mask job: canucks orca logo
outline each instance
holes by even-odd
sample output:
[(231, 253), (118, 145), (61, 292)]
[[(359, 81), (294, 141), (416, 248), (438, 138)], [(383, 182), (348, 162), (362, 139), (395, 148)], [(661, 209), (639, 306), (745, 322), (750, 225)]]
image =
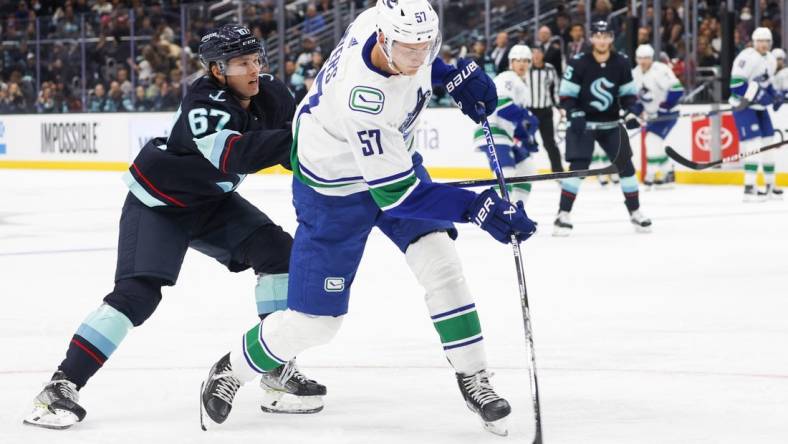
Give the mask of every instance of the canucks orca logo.
[(591, 85), (591, 93), (596, 99), (589, 104), (600, 111), (604, 111), (609, 108), (613, 101), (613, 95), (605, 88), (611, 88), (616, 85), (603, 77), (594, 81)]
[(417, 118), (429, 100), (432, 92), (429, 88), (426, 92), (420, 87), (417, 92), (417, 102), (413, 110), (408, 113), (403, 123), (400, 125), (399, 130), (403, 135), (405, 139), (407, 139)]

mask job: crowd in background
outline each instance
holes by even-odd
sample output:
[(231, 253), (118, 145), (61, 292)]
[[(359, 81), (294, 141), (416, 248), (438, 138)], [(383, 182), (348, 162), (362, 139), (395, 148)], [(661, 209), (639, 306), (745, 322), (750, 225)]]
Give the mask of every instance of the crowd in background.
[[(0, 4), (0, 113), (67, 112), (161, 111), (177, 109), (183, 93), (181, 86), (202, 71), (197, 55), (200, 37), (215, 26), (206, 10), (210, 4), (192, 1), (152, 0), (11, 0)], [(517, 42), (543, 49), (545, 61), (552, 64), (560, 74), (567, 59), (588, 48), (585, 24), (585, 1), (593, 1), (592, 20), (609, 20), (616, 32), (615, 46), (622, 51), (626, 45), (627, 14), (610, 15), (628, 4), (627, 0), (580, 0), (571, 7), (559, 6), (558, 13), (534, 33), (531, 27), (493, 35), (489, 43), (480, 35), (471, 35), (467, 42), (441, 47), (440, 57), (450, 64), (458, 57), (471, 57), (491, 75), (506, 70), (508, 49)], [(332, 47), (317, 37), (326, 27), (333, 0), (287, 2), (286, 27), (298, 26), (297, 44), (285, 46), (284, 63), (285, 80), (298, 99), (306, 93)], [(654, 33), (660, 36), (664, 59), (671, 61), (675, 72), (681, 79), (687, 50), (685, 39), (683, 0), (663, 0), (660, 30), (645, 25), (637, 30), (638, 43), (651, 43)], [(733, 0), (737, 16), (734, 41), (737, 52), (748, 45), (752, 31), (757, 25), (772, 28), (774, 47), (781, 47), (781, 13), (779, 0)], [(697, 42), (697, 63), (699, 67), (719, 65), (721, 48), (720, 0), (700, 0)], [(273, 0), (258, 0), (243, 3), (243, 17), (250, 28), (261, 40), (277, 36), (278, 28)], [(449, 0), (444, 27), (445, 35), (454, 35), (463, 29), (483, 29), (483, 14), (472, 13), (474, 0)], [(517, 0), (496, 0), (493, 14), (506, 14)], [(448, 105), (452, 101), (439, 87), (433, 96), (434, 105)], [(357, 11), (373, 5), (375, 0), (353, 0)], [(753, 1), (760, 1), (761, 23), (754, 23)], [(187, 12), (188, 30), (180, 30), (182, 10)], [(646, 23), (653, 23), (654, 9), (648, 6)]]

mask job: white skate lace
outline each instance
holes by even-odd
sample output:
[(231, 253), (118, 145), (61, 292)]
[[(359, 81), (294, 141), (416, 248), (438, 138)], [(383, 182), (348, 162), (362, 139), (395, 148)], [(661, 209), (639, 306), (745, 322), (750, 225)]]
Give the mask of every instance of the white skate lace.
[(213, 378), (217, 383), (213, 395), (221, 399), (227, 403), (232, 404), (234, 397), (240, 386), (240, 381), (231, 374), (229, 367), (222, 370), (222, 372), (216, 374)]
[(77, 402), (79, 397), (78, 392), (74, 383), (65, 379), (51, 381), (48, 385), (57, 393), (57, 394), (72, 401)]
[(482, 407), (488, 403), (500, 399), (500, 398), (494, 391), (488, 379), (494, 375), (485, 371), (482, 371), (474, 375), (463, 378), (463, 383), (468, 394), (472, 398)]
[(299, 373), (294, 360), (286, 362), (278, 379), (280, 384), (284, 387), (291, 378), (295, 377), (299, 381), (303, 382), (303, 376)]

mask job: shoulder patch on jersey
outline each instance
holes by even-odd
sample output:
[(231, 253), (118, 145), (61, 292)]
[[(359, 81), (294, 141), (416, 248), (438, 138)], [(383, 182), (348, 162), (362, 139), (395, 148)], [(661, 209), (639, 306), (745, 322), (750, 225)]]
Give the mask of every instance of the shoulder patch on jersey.
[(573, 59), (578, 59), (582, 58), (585, 54), (584, 52), (580, 52), (573, 56)]
[(349, 106), (351, 110), (362, 112), (375, 115), (380, 113), (383, 109), (385, 97), (384, 93), (380, 90), (376, 88), (365, 86), (356, 86), (350, 91), (349, 100)]
[(224, 102), (227, 100), (226, 99), (222, 97), (225, 92), (225, 90), (219, 90), (214, 94), (209, 94), (209, 98), (215, 101), (220, 102)]

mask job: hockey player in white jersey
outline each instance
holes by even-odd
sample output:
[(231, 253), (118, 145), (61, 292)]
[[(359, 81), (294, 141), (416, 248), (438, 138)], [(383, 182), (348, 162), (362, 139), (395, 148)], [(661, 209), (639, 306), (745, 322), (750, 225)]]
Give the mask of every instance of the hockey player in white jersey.
[[(740, 151), (744, 152), (770, 144), (775, 133), (767, 107), (771, 105), (776, 112), (784, 101), (783, 95), (777, 93), (772, 83), (776, 72), (777, 61), (770, 51), (772, 40), (771, 31), (763, 26), (754, 30), (752, 35), (753, 47), (743, 49), (734, 60), (730, 84), (731, 92), (730, 103), (735, 107), (740, 107), (743, 103), (747, 108), (733, 113), (739, 135)], [(783, 191), (775, 187), (775, 164), (773, 151), (768, 151), (761, 154), (744, 159), (745, 174), (744, 201), (748, 202), (772, 198), (782, 197)], [(756, 179), (759, 161), (762, 165), (766, 187), (764, 191), (758, 191), (756, 187)]]
[[(349, 295), (370, 231), (377, 226), (401, 251), (420, 284), (425, 288), (428, 310), (467, 406), (481, 417), (487, 429), (497, 434), (507, 434), (503, 422), (510, 412), (510, 406), (491, 387), (479, 317), (452, 240), (458, 235), (451, 222), (474, 222), (500, 242), (507, 243), (513, 234), (524, 241), (536, 230), (522, 208), (511, 205), (489, 189), (480, 194), (431, 182), (414, 144), (413, 131), (436, 83), (443, 83), (462, 111), (478, 123), (476, 104), (483, 101), (486, 115), (494, 112), (497, 101), (494, 83), (476, 64), (462, 59), (455, 68), (435, 58), (440, 47), (439, 19), (427, 0), (379, 0), (376, 6), (361, 13), (347, 29), (296, 111), (294, 142), (291, 153), (293, 172), (293, 198), (298, 224), (291, 255), (291, 272), (288, 289), (288, 310), (271, 315), (248, 331), (230, 352), (228, 366), (214, 366), (204, 384), (201, 405), (215, 423), (227, 419), (237, 387), (258, 375), (286, 383), (289, 377), (286, 362), (304, 350), (329, 342), (338, 330), (348, 309)], [(396, 380), (386, 386), (396, 394)]]
[[(525, 45), (515, 45), (510, 50), (508, 56), (510, 69), (497, 75), (494, 80), (498, 95), (498, 102), (496, 110), (488, 119), (496, 150), (497, 158), (503, 173), (507, 177), (532, 174), (536, 172), (533, 158), (529, 156), (539, 149), (534, 135), (539, 126), (539, 120), (526, 108), (529, 106), (526, 85), (523, 79), (528, 70), (532, 57), (530, 48)], [(531, 183), (519, 183), (511, 186), (511, 200), (526, 203), (531, 190)], [(480, 125), (474, 133), (474, 143), (478, 150), (486, 152), (488, 148), (483, 129)], [(491, 163), (490, 168), (495, 171)]]
[(683, 87), (671, 69), (666, 64), (654, 60), (654, 49), (649, 44), (639, 45), (636, 51), (637, 66), (633, 68), (632, 75), (638, 89), (638, 98), (643, 106), (647, 119), (660, 119), (657, 121), (648, 123), (646, 127), (646, 134), (645, 138), (647, 162), (646, 174), (643, 183), (648, 187), (652, 186), (663, 187), (671, 183), (671, 177), (672, 166), (665, 152), (665, 139), (676, 123), (678, 116), (678, 102), (684, 92)]
[(774, 48), (771, 52), (775, 58), (777, 66), (776, 67), (776, 72), (773, 83), (775, 89), (778, 94), (782, 94), (784, 98), (788, 93), (788, 67), (786, 67), (786, 54), (784, 50), (780, 48)]

